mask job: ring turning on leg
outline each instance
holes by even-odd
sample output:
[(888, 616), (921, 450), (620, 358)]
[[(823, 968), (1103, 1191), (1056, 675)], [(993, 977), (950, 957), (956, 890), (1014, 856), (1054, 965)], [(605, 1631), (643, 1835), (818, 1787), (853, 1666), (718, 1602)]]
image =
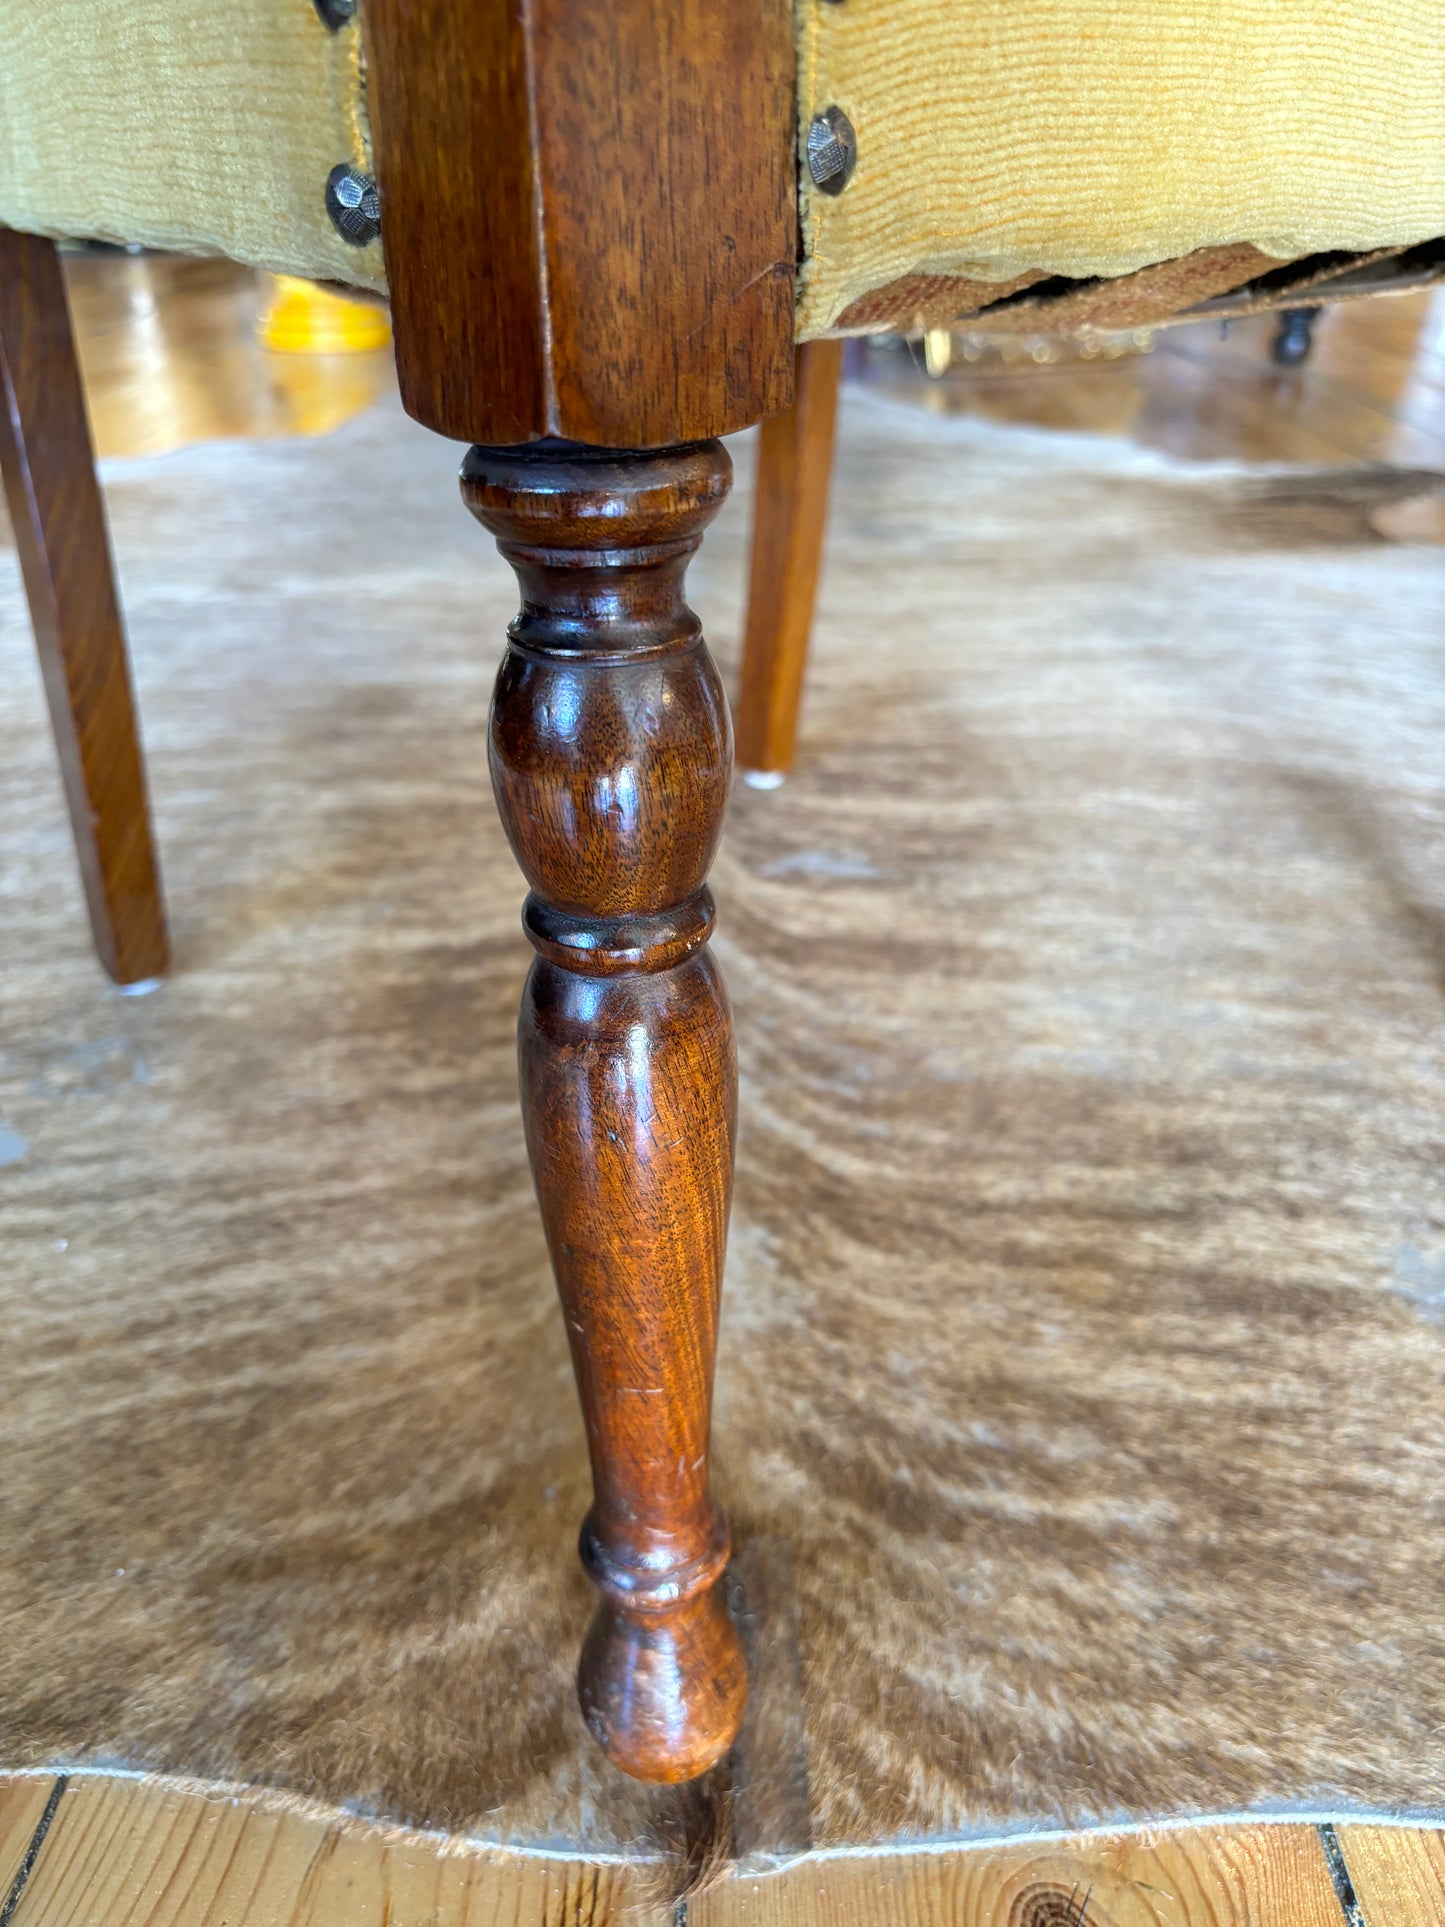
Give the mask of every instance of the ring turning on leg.
[(708, 946), (714, 908), (705, 880), (720, 834), (731, 769), (731, 731), (723, 688), (682, 589), (686, 567), (731, 481), (728, 454), (715, 442), (651, 453), (618, 453), (555, 443), (469, 451), (462, 494), (518, 574), (522, 603), (496, 683), (489, 737), (492, 780), (506, 831), (531, 888), (523, 921), (536, 952), (518, 1026), (522, 1095), (530, 1158), (568, 1330), (591, 1454), (596, 1499), (582, 1528), (581, 1557), (603, 1600), (583, 1648), (578, 1685), (588, 1726), (614, 1763), (642, 1779), (679, 1782), (706, 1770), (732, 1743), (746, 1699), (745, 1663), (719, 1584), (730, 1550), (725, 1522), (708, 1494), (708, 1449), (720, 1285), (731, 1191), (736, 1111), (736, 1065), (729, 1000)]

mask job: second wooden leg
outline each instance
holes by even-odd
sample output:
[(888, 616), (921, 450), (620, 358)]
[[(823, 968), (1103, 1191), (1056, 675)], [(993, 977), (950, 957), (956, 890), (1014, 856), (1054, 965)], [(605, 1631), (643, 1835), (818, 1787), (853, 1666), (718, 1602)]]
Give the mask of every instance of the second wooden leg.
[(791, 410), (764, 421), (760, 434), (748, 608), (738, 712), (738, 761), (747, 781), (780, 781), (793, 762), (826, 519), (833, 457), (835, 413), (844, 346), (840, 340), (807, 343), (797, 351), (795, 401)]
[(705, 880), (721, 829), (732, 750), (725, 692), (682, 592), (685, 566), (727, 490), (731, 464), (719, 443), (643, 455), (545, 446), (472, 450), (463, 469), (463, 495), (517, 572), (523, 598), (493, 697), (489, 760), (503, 823), (532, 889), (523, 921), (537, 954), (524, 994), (518, 1042), (529, 1153), (571, 1344), (592, 1459), (595, 1501), (582, 1530), (582, 1559), (603, 1599), (582, 1654), (578, 1687), (589, 1727), (614, 1763), (642, 1779), (679, 1782), (706, 1770), (732, 1743), (746, 1700), (745, 1663), (719, 1586), (730, 1548), (725, 1524), (708, 1491), (709, 1432), (721, 1278), (732, 1182), (736, 1073), (730, 1005), (708, 943), (714, 911)]
[(94, 937), (102, 962), (117, 982), (130, 984), (163, 974), (168, 964), (167, 935), (125, 641), (60, 265), (52, 241), (0, 228), (0, 463), (22, 567)]

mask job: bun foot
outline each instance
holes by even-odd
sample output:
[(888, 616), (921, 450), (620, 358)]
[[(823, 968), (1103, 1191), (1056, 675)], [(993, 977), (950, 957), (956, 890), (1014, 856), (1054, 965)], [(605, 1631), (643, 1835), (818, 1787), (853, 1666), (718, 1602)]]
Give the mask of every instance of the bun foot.
[(667, 1613), (629, 1615), (605, 1604), (599, 1609), (584, 1644), (578, 1675), (579, 1694), (588, 1729), (612, 1762), (631, 1776), (655, 1783), (679, 1783), (700, 1776), (726, 1753), (738, 1733), (747, 1701), (747, 1674), (739, 1637), (718, 1586)]

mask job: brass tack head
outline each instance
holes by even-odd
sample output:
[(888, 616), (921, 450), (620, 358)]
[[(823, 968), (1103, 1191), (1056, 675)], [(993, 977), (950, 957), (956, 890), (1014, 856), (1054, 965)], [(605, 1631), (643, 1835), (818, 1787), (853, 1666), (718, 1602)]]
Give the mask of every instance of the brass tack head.
[(857, 139), (852, 123), (839, 107), (832, 105), (823, 110), (809, 124), (806, 141), (807, 162), (813, 183), (820, 191), (833, 195), (841, 194), (853, 173), (857, 158)]
[(344, 240), (353, 245), (363, 246), (375, 240), (380, 231), (380, 213), (378, 192), (375, 178), (344, 162), (332, 169), (326, 181), (325, 205), (332, 222)]
[(326, 26), (333, 31), (337, 31), (356, 15), (357, 0), (314, 0), (317, 13)]

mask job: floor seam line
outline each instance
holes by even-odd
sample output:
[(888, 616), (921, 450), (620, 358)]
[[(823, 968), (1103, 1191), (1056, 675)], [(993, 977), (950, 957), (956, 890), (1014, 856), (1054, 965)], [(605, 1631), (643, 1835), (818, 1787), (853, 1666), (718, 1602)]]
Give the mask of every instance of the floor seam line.
[[(1317, 1831), (1321, 1842), (1333, 1887), (1347, 1927), (1368, 1927), (1364, 1912), (1356, 1894), (1335, 1825), (1331, 1821), (1318, 1824)], [(4, 1927), (4, 1922), (0, 1919), (0, 1927)]]
[(32, 1836), (0, 1912), (0, 1927), (9, 1927), (17, 1910), (25, 1888), (37, 1862), (43, 1844), (68, 1783), (68, 1774), (58, 1776), (52, 1788), (44, 1810)]

